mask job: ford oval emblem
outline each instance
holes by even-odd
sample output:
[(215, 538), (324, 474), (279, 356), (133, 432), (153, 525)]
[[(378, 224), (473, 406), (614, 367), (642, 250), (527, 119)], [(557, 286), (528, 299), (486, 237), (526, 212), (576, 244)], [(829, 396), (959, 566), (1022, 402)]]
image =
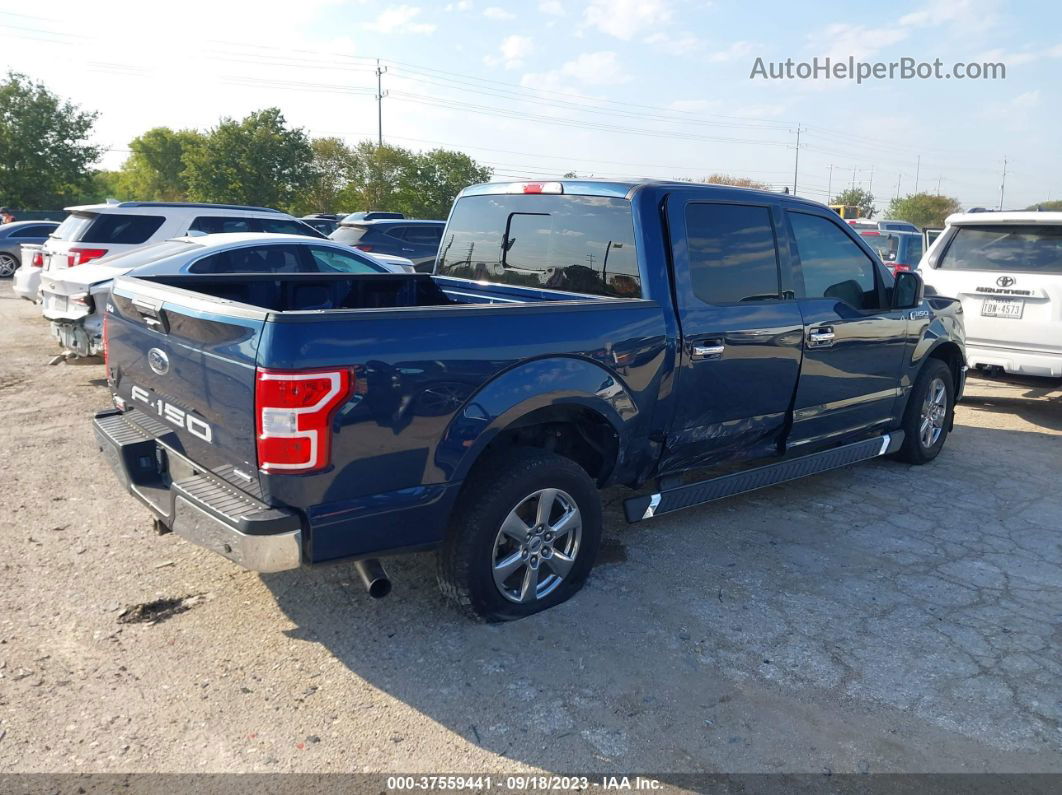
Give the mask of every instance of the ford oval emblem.
[(996, 281), (997, 285), (1004, 288), (1009, 287), (1015, 284), (1016, 280), (1015, 278), (1008, 276), (1000, 276)]
[(147, 357), (149, 365), (151, 370), (158, 375), (164, 375), (168, 373), (170, 366), (168, 355), (163, 351), (157, 348), (153, 348), (149, 350)]

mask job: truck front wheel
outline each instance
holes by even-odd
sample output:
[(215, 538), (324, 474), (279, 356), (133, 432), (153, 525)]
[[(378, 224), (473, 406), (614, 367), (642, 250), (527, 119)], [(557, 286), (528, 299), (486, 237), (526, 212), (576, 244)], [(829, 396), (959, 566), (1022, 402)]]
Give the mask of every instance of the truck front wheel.
[(934, 459), (943, 447), (951, 425), (954, 408), (954, 385), (951, 371), (945, 363), (937, 359), (929, 359), (923, 367), (914, 385), (908, 402), (902, 427), (905, 432), (903, 445), (896, 455), (898, 459), (913, 464), (925, 464)]
[(600, 497), (592, 479), (579, 465), (561, 456), (534, 448), (518, 448), (491, 456), (476, 467), (464, 487), (446, 539), (438, 554), (438, 579), (442, 593), (466, 613), (479, 620), (502, 621), (525, 617), (566, 601), (582, 587), (593, 564), (601, 538), (602, 514)]

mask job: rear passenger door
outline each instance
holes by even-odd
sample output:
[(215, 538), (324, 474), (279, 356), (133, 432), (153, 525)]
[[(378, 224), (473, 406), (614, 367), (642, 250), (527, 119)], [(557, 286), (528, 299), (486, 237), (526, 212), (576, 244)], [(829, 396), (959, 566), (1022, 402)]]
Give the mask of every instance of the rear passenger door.
[(695, 192), (676, 191), (668, 198), (667, 209), (682, 346), (675, 412), (661, 470), (666, 472), (712, 463), (733, 454), (751, 457), (776, 453), (787, 426), (787, 415), (798, 379), (803, 331), (801, 314), (792, 290), (787, 247), (779, 245), (782, 218), (779, 205), (757, 196), (726, 201), (702, 201)]
[(387, 233), (400, 238), (401, 244), (400, 255), (413, 260), (418, 266), (430, 261), (433, 265), (441, 239), (441, 229), (435, 226), (425, 224), (423, 225), (407, 225), (391, 229)]
[(906, 341), (908, 312), (889, 309), (892, 277), (856, 242), (854, 233), (828, 214), (810, 210), (786, 210), (805, 333), (805, 350), (795, 402), (790, 447), (823, 442), (863, 433), (892, 423), (900, 395), (899, 380)]

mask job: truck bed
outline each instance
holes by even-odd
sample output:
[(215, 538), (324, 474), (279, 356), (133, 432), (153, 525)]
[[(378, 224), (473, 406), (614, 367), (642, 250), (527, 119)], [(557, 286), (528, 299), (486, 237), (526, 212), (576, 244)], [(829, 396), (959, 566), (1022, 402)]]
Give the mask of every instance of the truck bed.
[(614, 299), (543, 290), (492, 285), (485, 288), (473, 282), (451, 279), (437, 279), (428, 274), (330, 274), (308, 273), (266, 274), (181, 274), (138, 277), (138, 282), (162, 285), (275, 312), (291, 312), (428, 307), (483, 303), (517, 304), (564, 300), (591, 301), (606, 301)]

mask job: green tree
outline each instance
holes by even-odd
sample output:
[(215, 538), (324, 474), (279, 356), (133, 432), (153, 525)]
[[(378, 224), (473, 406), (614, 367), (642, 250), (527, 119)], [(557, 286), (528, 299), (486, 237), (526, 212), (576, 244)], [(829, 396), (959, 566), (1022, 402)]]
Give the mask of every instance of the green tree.
[(891, 201), (887, 210), (887, 216), (893, 219), (909, 221), (919, 227), (940, 227), (944, 225), (945, 218), (949, 215), (960, 211), (960, 205), (957, 199), (947, 196), (922, 193), (906, 195)]
[(158, 127), (147, 131), (130, 142), (131, 153), (122, 166), (119, 189), (125, 198), (148, 201), (183, 201), (189, 199), (189, 186), (185, 171), (185, 161), (189, 154), (204, 143), (203, 133), (192, 130), (173, 130), (167, 127)]
[(415, 155), (412, 168), (403, 174), (404, 179), (412, 179), (414, 183), (401, 193), (407, 198), (409, 213), (415, 217), (424, 218), (445, 219), (458, 193), (469, 185), (490, 181), (493, 172), (491, 168), (482, 166), (466, 154), (452, 150), (437, 149)]
[(1047, 211), (1062, 211), (1062, 200), (1049, 200), (1051, 201), (1046, 201), (1035, 204), (1028, 207), (1025, 209), (1032, 211), (1040, 210)]
[(201, 145), (192, 148), (183, 155), (189, 196), (193, 200), (220, 203), (236, 203), (268, 206), (280, 209), (289, 207), (308, 186), (312, 176), (313, 150), (304, 131), (298, 128), (289, 128), (279, 108), (266, 108), (252, 113), (239, 122), (227, 117), (206, 134)]
[(0, 202), (13, 207), (28, 209), (48, 209), (61, 207), (90, 188), (92, 179), (89, 167), (99, 159), (104, 149), (87, 142), (98, 114), (87, 111), (49, 91), (44, 84), (32, 81), (23, 74), (9, 72), (6, 79), (0, 83)]
[(385, 144), (381, 146), (369, 141), (361, 141), (354, 147), (355, 167), (352, 181), (341, 194), (341, 203), (350, 210), (382, 210), (406, 212), (412, 200), (411, 189), (415, 157), (410, 150)]
[(859, 216), (865, 218), (873, 218), (875, 213), (874, 202), (874, 196), (868, 191), (856, 187), (852, 187), (839, 192), (829, 203), (832, 205), (842, 205), (855, 206), (859, 208)]
[(340, 197), (357, 174), (358, 161), (355, 152), (340, 139), (334, 137), (314, 138), (311, 142), (313, 157), (308, 183), (299, 196), (295, 204), (296, 211), (302, 214), (317, 212), (334, 212), (343, 206)]

